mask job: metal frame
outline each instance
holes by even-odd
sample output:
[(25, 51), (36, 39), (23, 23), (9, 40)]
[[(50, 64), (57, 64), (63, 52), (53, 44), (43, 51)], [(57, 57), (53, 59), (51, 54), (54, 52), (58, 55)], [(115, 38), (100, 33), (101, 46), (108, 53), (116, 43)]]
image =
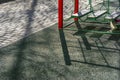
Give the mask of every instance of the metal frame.
[[(58, 29), (62, 29), (63, 27), (63, 0), (58, 0)], [(75, 0), (74, 5), (74, 13), (78, 13), (79, 9), (79, 0)], [(78, 21), (78, 18), (74, 18), (75, 21)]]

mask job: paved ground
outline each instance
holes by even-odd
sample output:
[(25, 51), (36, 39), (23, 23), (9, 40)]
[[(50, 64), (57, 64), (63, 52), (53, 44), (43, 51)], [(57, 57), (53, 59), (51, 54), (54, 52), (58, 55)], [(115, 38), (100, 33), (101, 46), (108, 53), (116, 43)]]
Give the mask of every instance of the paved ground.
[[(30, 34), (36, 32), (56, 23), (57, 22), (56, 18), (57, 20), (57, 8), (56, 4), (51, 1), (46, 1), (48, 2), (41, 0), (43, 1), (35, 0), (21, 0), (17, 1), (12, 1), (7, 3), (1, 4), (0, 5), (0, 47), (3, 47), (16, 41)], [(29, 29), (29, 30), (27, 30), (27, 33), (26, 30), (26, 29)], [(31, 30), (31, 33), (29, 31), (30, 29)]]
[[(57, 24), (55, 25), (50, 27), (36, 33), (13, 44), (6, 47), (0, 49), (0, 80), (120, 80), (120, 35), (115, 36), (111, 35), (100, 35), (94, 36), (97, 34), (90, 34), (90, 36), (86, 36), (81, 38), (80, 36), (73, 36), (73, 34), (77, 31), (73, 31), (66, 29), (64, 30), (64, 34), (66, 39), (67, 45), (68, 51), (69, 49), (69, 54), (71, 61), (72, 64), (70, 66), (66, 66), (64, 63), (64, 59), (62, 49), (60, 42), (59, 32), (58, 32), (57, 28)], [(84, 38), (86, 37), (92, 47), (92, 49), (90, 50), (86, 50), (86, 46), (84, 44), (83, 40), (87, 40)], [(93, 27), (93, 25), (89, 25), (89, 27)], [(96, 25), (97, 28), (101, 25)], [(71, 25), (72, 28), (75, 25)]]
[[(57, 23), (57, 1), (55, 0), (15, 0), (17, 1), (13, 1), (2, 4), (0, 4), (0, 47), (3, 47), (7, 45), (11, 44), (16, 41), (20, 39), (21, 39), (27, 35), (29, 35), (43, 29), (44, 28), (48, 27), (56, 23)], [(64, 18), (66, 18), (71, 15), (71, 13), (73, 9), (73, 1), (71, 0), (70, 1), (64, 0)], [(86, 4), (85, 5), (84, 8), (87, 4), (89, 2), (85, 1), (85, 3), (81, 2), (82, 4)], [(31, 30), (31, 33), (28, 31)], [(26, 29), (30, 29), (26, 31)], [(94, 1), (93, 2), (94, 4)]]
[[(64, 60), (62, 48), (60, 42), (59, 32), (57, 28), (57, 24), (53, 25), (56, 20), (56, 16), (52, 14), (57, 14), (57, 4), (53, 5), (51, 1), (48, 1), (48, 3), (44, 3), (48, 0), (34, 0), (33, 2), (28, 0), (27, 2), (20, 1), (18, 2), (13, 2), (2, 4), (0, 5), (1, 9), (0, 16), (0, 48), (1, 46), (0, 53), (0, 80), (120, 80), (120, 35), (108, 35), (90, 34), (89, 36), (85, 36), (81, 37), (72, 35), (77, 31), (73, 31), (66, 29), (64, 30), (64, 34), (66, 39), (67, 45), (68, 50), (72, 65), (68, 66), (64, 65)], [(90, 44), (92, 49), (90, 50), (86, 50), (86, 46), (84, 45), (84, 41), (85, 41), (88, 40)], [(90, 27), (107, 26), (105, 25), (96, 25), (92, 25), (82, 24), (86, 27)], [(27, 35), (31, 35), (29, 37), (23, 38)], [(69, 27), (75, 27), (75, 25), (74, 24)], [(20, 39), (22, 40), (18, 41), (16, 41)], [(52, 7), (53, 11), (51, 9)], [(7, 45), (10, 44), (12, 45)]]

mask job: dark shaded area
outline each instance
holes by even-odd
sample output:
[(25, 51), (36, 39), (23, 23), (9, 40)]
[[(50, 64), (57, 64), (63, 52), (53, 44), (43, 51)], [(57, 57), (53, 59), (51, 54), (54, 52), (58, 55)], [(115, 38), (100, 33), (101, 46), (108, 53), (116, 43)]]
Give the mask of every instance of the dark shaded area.
[[(38, 32), (15, 43), (4, 48), (0, 49), (0, 69), (1, 67), (0, 74), (0, 79), (3, 80), (99, 80), (97, 79), (104, 80), (110, 80), (108, 79), (114, 80), (118, 80), (120, 79), (116, 79), (117, 73), (115, 72), (120, 71), (119, 65), (115, 66), (111, 63), (117, 58), (113, 58), (112, 56), (120, 53), (120, 43), (118, 39), (116, 43), (117, 48), (111, 47), (114, 43), (110, 45), (106, 46), (107, 43), (112, 43), (109, 40), (105, 42), (103, 39), (107, 37), (101, 38), (105, 35), (100, 35), (97, 38), (98, 34), (97, 34), (91, 38), (94, 40), (92, 40), (87, 37), (87, 39), (83, 32), (84, 37), (76, 38), (71, 33), (73, 32), (67, 33), (68, 32), (62, 30), (60, 31), (57, 30), (57, 25), (51, 27)], [(33, 17), (36, 4), (38, 0), (34, 0), (31, 5), (30, 9), (26, 11), (26, 15), (28, 15), (28, 21), (26, 26), (26, 30), (24, 36), (25, 36), (29, 33), (31, 33), (31, 27), (32, 21), (34, 21)], [(69, 66), (64, 65), (64, 59), (68, 65), (72, 63), (72, 64), (73, 65)], [(92, 50), (86, 50), (86, 46), (90, 46)], [(96, 56), (97, 57), (101, 56), (99, 57), (101, 57), (99, 61), (96, 61)], [(62, 47), (61, 46), (60, 44), (59, 37), (62, 42)], [(105, 64), (101, 64), (101, 59), (102, 59)], [(78, 28), (81, 24), (77, 24)], [(87, 40), (90, 43), (86, 44)], [(94, 52), (97, 55), (93, 55)], [(70, 59), (71, 56), (74, 59)], [(10, 56), (12, 56), (12, 61)], [(63, 58), (63, 54), (64, 52), (64, 56)], [(94, 59), (95, 61), (91, 61)], [(62, 49), (60, 48), (63, 48), (63, 52)], [(83, 59), (84, 61), (80, 60)], [(96, 40), (96, 42), (93, 41)], [(90, 28), (92, 27), (87, 27)], [(78, 63), (83, 63), (81, 64)]]
[[(73, 48), (80, 49), (80, 55), (82, 51), (83, 60), (85, 61), (77, 60), (71, 59), (71, 62), (77, 62), (86, 64), (94, 66), (97, 66), (109, 68), (117, 70), (120, 70), (120, 66), (115, 66), (112, 64), (110, 64), (108, 59), (107, 59), (110, 53), (112, 55), (116, 54), (120, 54), (119, 51), (120, 53), (120, 47), (116, 47), (115, 44), (118, 46), (120, 45), (119, 41), (120, 39), (120, 35), (118, 34), (114, 35), (116, 34), (112, 35), (113, 34), (107, 34), (110, 37), (108, 38), (104, 37), (106, 34), (92, 33), (88, 35), (89, 31), (87, 32), (82, 32), (81, 29), (98, 30), (103, 31), (101, 30), (106, 30), (110, 29), (103, 26), (94, 26), (96, 25), (91, 26), (87, 25), (85, 27), (82, 23), (82, 25), (79, 24), (79, 22), (75, 22), (75, 26), (72, 27), (75, 27), (76, 26), (78, 30), (77, 33), (75, 30), (75, 34), (73, 31), (74, 34), (72, 35), (76, 36), (80, 36), (77, 40), (79, 44), (79, 47), (75, 46), (69, 46), (67, 47)], [(98, 61), (93, 62), (95, 61), (92, 61), (96, 59), (88, 57), (90, 58), (89, 60), (87, 56), (86, 58), (86, 54), (89, 54), (89, 51), (86, 51), (89, 50), (90, 50), (90, 55), (94, 57), (94, 53), (96, 53), (95, 56), (99, 57), (101, 56), (102, 60), (105, 64), (97, 62)], [(112, 42), (113, 43), (109, 43), (111, 40)], [(100, 56), (97, 56), (98, 53)], [(82, 39), (82, 41), (79, 40)], [(69, 42), (72, 43), (72, 42), (73, 41)], [(88, 50), (84, 50), (86, 49), (87, 49)], [(69, 26), (68, 28), (70, 28)], [(107, 44), (108, 42), (109, 44)], [(84, 48), (83, 46), (84, 44)], [(104, 42), (105, 41), (107, 42)], [(81, 57), (80, 58), (81, 60)]]
[[(109, 66), (109, 64), (102, 51), (101, 48), (100, 49), (96, 40), (95, 42), (97, 46), (98, 50), (103, 58), (106, 64)], [(102, 45), (103, 45), (103, 44), (102, 43)]]
[(8, 2), (14, 1), (16, 0), (0, 0), (0, 4)]
[[(79, 38), (78, 40), (80, 47), (76, 47), (76, 48), (80, 48), (83, 56), (84, 61), (76, 60), (73, 59), (70, 61), (74, 62), (83, 63), (84, 64), (96, 66), (103, 67), (112, 68), (110, 69), (120, 70), (120, 66), (117, 67), (110, 64), (109, 65), (109, 60), (107, 60), (107, 56), (105, 56), (105, 55), (108, 49), (109, 52), (108, 53), (113, 51), (113, 54), (116, 54), (115, 52), (117, 51), (118, 53), (117, 54), (120, 54), (119, 51), (120, 53), (120, 49), (118, 48), (111, 48), (107, 47), (109, 48), (104, 47), (103, 43), (102, 44), (103, 46), (101, 46), (97, 45), (102, 43), (97, 43), (99, 42), (95, 41), (96, 46), (91, 46), (93, 50), (93, 47), (98, 50), (98, 51), (101, 55), (101, 56), (106, 64), (105, 65), (103, 64), (91, 62), (88, 60), (87, 59), (85, 53), (86, 55), (86, 52), (84, 48), (84, 47), (81, 46), (83, 45), (82, 42), (80, 42)], [(96, 54), (98, 54), (97, 52)], [(92, 55), (92, 54), (91, 53), (91, 55)]]
[[(86, 32), (81, 31), (81, 29), (92, 30), (96, 28), (95, 26), (87, 26), (85, 27), (80, 29), (72, 35), (76, 35), (81, 36), (79, 35), (84, 35), (88, 32)], [(80, 26), (79, 24), (78, 26)]]
[(120, 34), (116, 35), (112, 35), (107, 39), (110, 40), (119, 41), (120, 38)]
[[(0, 74), (0, 79), (5, 80), (52, 80), (60, 79), (70, 80), (71, 76), (72, 78), (72, 73), (67, 66), (60, 64), (62, 62), (64, 65), (64, 61), (62, 57), (63, 56), (61, 47), (60, 43), (59, 38), (58, 40), (59, 33), (56, 28), (58, 28), (55, 26), (51, 28), (49, 28), (42, 30), (44, 31), (37, 32), (37, 33), (23, 39), (14, 44), (10, 45), (7, 47), (0, 49), (0, 58), (4, 57), (5, 55), (9, 57), (9, 56), (14, 55), (14, 58), (17, 58), (14, 61), (14, 63), (9, 63), (12, 64), (9, 68), (11, 69), (6, 72), (2, 73), (2, 76)], [(5, 79), (1, 78), (4, 77), (6, 78)], [(6, 79), (7, 76), (9, 78), (7, 79)], [(60, 50), (56, 50), (60, 48)], [(1, 59), (0, 61), (1, 63)], [(7, 64), (9, 64), (8, 62)], [(3, 67), (2, 69), (4, 69)]]
[(85, 56), (84, 50), (79, 39), (78, 40), (78, 41), (80, 45), (81, 51), (83, 55), (84, 61), (87, 62), (87, 60)]
[[(30, 38), (24, 38), (18, 42), (15, 46), (16, 48), (15, 59), (14, 63), (13, 63), (11, 68), (7, 74), (9, 80), (55, 80), (59, 77), (60, 80), (61, 78), (67, 80), (68, 77), (65, 76), (66, 74), (71, 73), (67, 68), (61, 70), (60, 71), (58, 67), (64, 68), (64, 66), (58, 64), (59, 61), (58, 61), (57, 57), (59, 57), (54, 54), (55, 53), (54, 50), (51, 45), (51, 41), (53, 40), (51, 35), (49, 34), (51, 33), (56, 32), (51, 29), (47, 29), (43, 31), (41, 35), (37, 35), (39, 38), (34, 39), (34, 37)], [(31, 8), (25, 12), (28, 18), (27, 24), (25, 28), (26, 29), (23, 37), (24, 37), (28, 36), (26, 35), (32, 33), (32, 29), (31, 26), (33, 21), (34, 21), (33, 17), (34, 17), (35, 8), (37, 5), (38, 0), (32, 0)], [(62, 47), (64, 48), (65, 55), (63, 56), (67, 57), (67, 60), (66, 64), (69, 65), (71, 64), (69, 59), (69, 55), (67, 55), (67, 48), (64, 40), (64, 32), (60, 30), (61, 38), (63, 45)], [(59, 76), (57, 77), (51, 77), (55, 75)], [(46, 48), (44, 48), (42, 50), (42, 46)], [(35, 49), (34, 47), (38, 46)], [(40, 49), (39, 50), (38, 48), (40, 47)], [(36, 57), (35, 59), (33, 58)], [(58, 69), (55, 68), (57, 67)], [(36, 50), (37, 48), (38, 50)], [(48, 51), (50, 52), (47, 52)], [(28, 63), (25, 63), (26, 62)]]
[[(83, 34), (81, 35), (80, 35), (85, 45), (87, 50), (91, 50), (91, 48), (87, 39), (85, 35)], [(75, 24), (78, 30), (78, 31), (82, 29), (80, 24), (77, 20), (75, 23)]]
[(71, 62), (68, 49), (66, 42), (66, 41), (63, 29), (60, 29), (59, 32), (61, 43), (62, 48), (63, 52), (63, 54), (66, 66), (67, 65), (71, 65)]
[(90, 65), (94, 66), (105, 67), (113, 69), (120, 70), (120, 68), (111, 66), (106, 65), (98, 64), (87, 62), (79, 61), (75, 60), (71, 60), (71, 61), (81, 63)]

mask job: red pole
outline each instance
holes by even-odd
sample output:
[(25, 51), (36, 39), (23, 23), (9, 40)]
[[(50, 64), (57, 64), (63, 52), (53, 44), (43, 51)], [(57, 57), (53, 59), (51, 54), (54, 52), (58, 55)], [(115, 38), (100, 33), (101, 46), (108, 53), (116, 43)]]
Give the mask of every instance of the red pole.
[[(75, 0), (74, 5), (74, 13), (78, 13), (79, 9), (79, 0)], [(75, 21), (78, 21), (78, 18), (74, 18)]]
[(61, 29), (63, 28), (63, 0), (58, 0), (58, 28)]

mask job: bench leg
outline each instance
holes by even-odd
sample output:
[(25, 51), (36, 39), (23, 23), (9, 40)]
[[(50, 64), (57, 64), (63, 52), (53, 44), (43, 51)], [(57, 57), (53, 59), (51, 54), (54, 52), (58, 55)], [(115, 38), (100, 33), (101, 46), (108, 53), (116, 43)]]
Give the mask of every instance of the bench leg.
[(110, 24), (111, 30), (109, 31), (112, 31), (116, 29), (117, 29), (116, 22), (115, 21), (111, 21)]

